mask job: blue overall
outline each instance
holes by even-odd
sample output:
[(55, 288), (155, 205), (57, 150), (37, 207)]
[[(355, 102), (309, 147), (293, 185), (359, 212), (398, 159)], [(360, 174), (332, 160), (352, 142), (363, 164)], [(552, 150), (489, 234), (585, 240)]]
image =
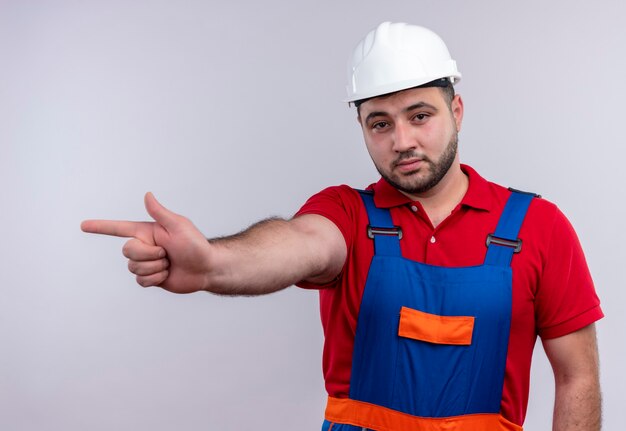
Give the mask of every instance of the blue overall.
[[(510, 265), (513, 255), (522, 246), (517, 235), (534, 194), (513, 191), (503, 211), (494, 234), (489, 236), (486, 256), (483, 265), (468, 267), (440, 267), (404, 259), (401, 254), (399, 229), (393, 225), (389, 210), (375, 207), (372, 192), (360, 192), (368, 214), (375, 252), (371, 262), (360, 308), (354, 345), (349, 398), (422, 418), (443, 418), (481, 413), (499, 414), (502, 394), (510, 328), (512, 301), (512, 271)], [(427, 338), (399, 335), (401, 320), (415, 313), (437, 322), (442, 316), (470, 320), (469, 343), (448, 343)], [(333, 423), (325, 419), (322, 431), (353, 431), (365, 429), (364, 425)]]

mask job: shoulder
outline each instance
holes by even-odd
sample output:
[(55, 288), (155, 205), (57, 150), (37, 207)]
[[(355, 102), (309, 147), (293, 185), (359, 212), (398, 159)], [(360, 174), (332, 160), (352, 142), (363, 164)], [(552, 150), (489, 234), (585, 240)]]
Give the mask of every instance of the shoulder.
[(342, 212), (352, 214), (359, 209), (362, 205), (358, 190), (346, 185), (338, 185), (325, 188), (309, 198), (295, 215), (312, 214), (327, 215)]
[(575, 233), (569, 221), (565, 215), (555, 203), (542, 197), (538, 196), (531, 201), (524, 223), (523, 228), (541, 232), (545, 240), (551, 240), (556, 234), (566, 234), (569, 236), (575, 236)]
[[(577, 246), (578, 240), (575, 231), (566, 216), (554, 202), (537, 194), (530, 202), (519, 233), (520, 238), (531, 240), (537, 250), (545, 260), (555, 242), (568, 245), (568, 247)], [(500, 188), (499, 195), (504, 199), (500, 204), (504, 206), (513, 191), (507, 188)]]
[(483, 179), (474, 171), (470, 167), (465, 167), (470, 177), (470, 187), (474, 181), (474, 187), (468, 199), (477, 206), (481, 206), (495, 214), (501, 214), (511, 195), (515, 191), (538, 195), (530, 201), (518, 236), (544, 258), (545, 258), (552, 243), (563, 241), (568, 244), (577, 243), (576, 235), (567, 218), (555, 203), (541, 196), (541, 190), (523, 190), (516, 186), (508, 187)]
[(314, 214), (322, 216), (333, 222), (339, 229), (343, 235), (345, 240), (348, 245), (352, 243), (356, 230), (360, 224), (367, 220), (364, 205), (358, 191), (347, 185), (330, 186), (324, 189), (310, 197), (295, 215), (296, 217), (308, 214)]
[(486, 191), (490, 195), (491, 203), (496, 209), (501, 210), (505, 205), (513, 192), (519, 192), (536, 196), (531, 200), (524, 221), (525, 228), (546, 228), (556, 222), (562, 222), (567, 220), (556, 204), (549, 200), (542, 197), (540, 190), (526, 190), (520, 189), (514, 186), (507, 187), (487, 180), (483, 193)]

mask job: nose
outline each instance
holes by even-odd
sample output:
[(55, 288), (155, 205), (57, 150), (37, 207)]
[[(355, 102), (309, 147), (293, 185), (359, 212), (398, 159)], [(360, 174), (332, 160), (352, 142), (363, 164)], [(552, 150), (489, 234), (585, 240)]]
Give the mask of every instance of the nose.
[(392, 149), (396, 152), (401, 153), (417, 148), (417, 142), (411, 131), (410, 125), (406, 124), (403, 122), (398, 122), (394, 126), (393, 134), (392, 136), (393, 142)]

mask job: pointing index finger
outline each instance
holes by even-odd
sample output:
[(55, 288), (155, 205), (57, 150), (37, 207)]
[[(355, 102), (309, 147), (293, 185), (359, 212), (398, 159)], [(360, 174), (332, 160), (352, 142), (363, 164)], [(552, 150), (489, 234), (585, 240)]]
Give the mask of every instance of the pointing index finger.
[(81, 230), (88, 233), (91, 233), (130, 238), (131, 237), (136, 237), (138, 228), (143, 222), (122, 221), (112, 220), (86, 220), (81, 223)]

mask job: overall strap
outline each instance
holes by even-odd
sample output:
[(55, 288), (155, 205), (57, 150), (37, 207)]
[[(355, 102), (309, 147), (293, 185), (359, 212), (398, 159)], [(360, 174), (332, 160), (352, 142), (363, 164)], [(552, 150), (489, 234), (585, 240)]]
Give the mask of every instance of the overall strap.
[(486, 243), (488, 248), (484, 263), (487, 265), (502, 266), (509, 266), (514, 253), (520, 252), (522, 247), (522, 241), (518, 238), (518, 234), (530, 203), (534, 197), (541, 197), (533, 193), (524, 192), (513, 189), (508, 189), (512, 192), (500, 217), (495, 233), (488, 235)]
[(361, 196), (367, 212), (369, 220), (369, 224), (367, 228), (368, 237), (374, 240), (374, 251), (375, 255), (397, 256), (401, 256), (400, 242), (399, 241), (402, 237), (402, 231), (400, 227), (393, 225), (389, 209), (377, 208), (374, 203), (373, 192), (369, 191), (357, 190)]

